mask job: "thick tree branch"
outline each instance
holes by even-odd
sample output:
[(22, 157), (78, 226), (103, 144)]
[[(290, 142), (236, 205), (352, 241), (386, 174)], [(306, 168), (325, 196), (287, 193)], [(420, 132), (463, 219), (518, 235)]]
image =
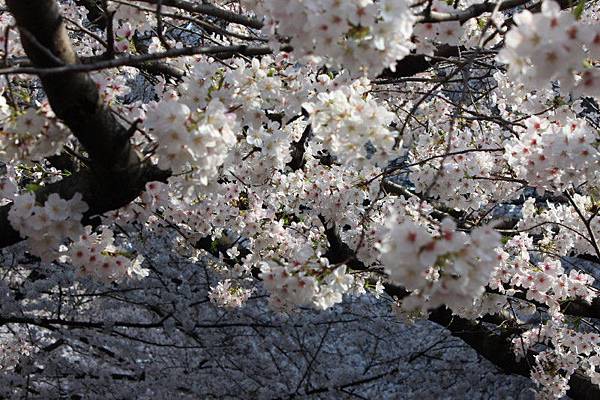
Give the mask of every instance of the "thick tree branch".
[[(132, 150), (127, 129), (121, 125), (100, 98), (94, 81), (86, 74), (67, 71), (52, 77), (40, 76), (44, 90), (55, 114), (64, 121), (88, 152), (95, 168), (113, 172), (126, 172), (133, 164), (139, 164), (139, 160)], [(79, 60), (72, 47), (64, 24), (57, 5), (54, 0), (8, 0), (7, 4), (17, 23), (21, 36), (21, 42), (29, 58), (37, 68), (49, 68), (57, 66), (54, 59), (59, 59), (63, 65), (77, 64)], [(46, 53), (51, 53), (54, 57), (49, 57)]]
[[(478, 322), (455, 316), (445, 306), (430, 312), (429, 320), (447, 328), (453, 336), (459, 337), (479, 354), (506, 372), (520, 375), (530, 378), (530, 367), (533, 363), (533, 353), (528, 354), (527, 358), (516, 360), (513, 352), (512, 345), (507, 335), (497, 334)], [(569, 381), (570, 388), (567, 393), (571, 398), (579, 400), (591, 400), (600, 398), (600, 388), (591, 382), (590, 378), (580, 371), (576, 371), (571, 377)]]
[(503, 11), (526, 4), (530, 0), (508, 0), (500, 2), (500, 4), (490, 2), (486, 2), (474, 4), (466, 8), (466, 9), (451, 13), (441, 12), (430, 12), (418, 21), (422, 23), (430, 23), (452, 21), (458, 21), (462, 24), (469, 20), (469, 19), (477, 17), (485, 13), (492, 13), (498, 6), (498, 11)]
[[(91, 161), (91, 169), (82, 171), (44, 188), (36, 194), (38, 201), (43, 201), (52, 191), (64, 198), (70, 198), (78, 191), (91, 208), (84, 218), (87, 222), (93, 215), (124, 206), (140, 194), (146, 182), (153, 180), (165, 180), (170, 172), (160, 170), (143, 159), (130, 144), (130, 131), (117, 121), (112, 112), (101, 100), (95, 82), (85, 73), (68, 71), (52, 76), (39, 76), (53, 111), (71, 130), (86, 150)], [(36, 68), (47, 68), (56, 66), (57, 60), (65, 66), (80, 63), (72, 47), (57, 5), (54, 0), (7, 0), (7, 5), (14, 17), (21, 34), (22, 44), (29, 58)], [(10, 206), (0, 207), (0, 246), (7, 246), (20, 240), (18, 233), (13, 230), (6, 219)]]
[[(101, 177), (89, 170), (83, 170), (40, 189), (36, 193), (37, 201), (43, 203), (51, 193), (58, 193), (62, 198), (69, 199), (77, 193), (82, 193), (84, 201), (88, 204), (89, 209), (84, 215), (82, 223), (95, 225), (98, 221), (93, 217), (125, 206), (139, 195), (144, 190), (146, 182), (155, 181), (166, 181), (170, 173), (151, 166), (141, 168), (141, 173), (136, 179), (128, 182), (129, 186), (113, 186), (122, 180), (118, 177), (113, 179)], [(11, 204), (0, 207), (0, 248), (9, 246), (22, 240), (18, 232), (13, 229), (8, 221), (8, 215)]]
[[(534, 360), (534, 353), (528, 354), (527, 358), (519, 360), (515, 358), (511, 341), (511, 337), (515, 332), (510, 329), (500, 333), (495, 332), (477, 320), (471, 320), (454, 315), (448, 308), (443, 306), (430, 311), (428, 319), (433, 322), (449, 330), (452, 335), (461, 339), (479, 354), (506, 372), (529, 377)], [(356, 270), (364, 270), (365, 266), (355, 256), (349, 246), (342, 241), (334, 225), (327, 227), (325, 219), (320, 217), (326, 228), (326, 234), (329, 244), (329, 249), (325, 256), (331, 258), (330, 262), (342, 262), (346, 259), (357, 266)], [(591, 400), (600, 398), (600, 388), (592, 383), (590, 378), (578, 370), (570, 379), (568, 395), (575, 399)], [(401, 299), (409, 295), (408, 291), (401, 287), (388, 284), (384, 286), (387, 294), (393, 297)], [(492, 316), (491, 318), (483, 317), (483, 321), (499, 325), (498, 321)], [(348, 267), (353, 267), (349, 262)]]
[(462, 51), (467, 51), (463, 47), (447, 45), (440, 45), (435, 51), (433, 56), (427, 56), (420, 54), (415, 54), (409, 55), (396, 62), (395, 71), (386, 68), (379, 76), (377, 83), (383, 84), (392, 82), (395, 79), (413, 76), (419, 73), (424, 72), (431, 68), (443, 60), (450, 57), (458, 57)]
[(312, 127), (309, 123), (304, 130), (302, 135), (299, 141), (293, 143), (291, 147), (291, 152), (292, 160), (286, 165), (294, 171), (299, 170), (303, 168), (306, 162), (305, 154), (306, 148), (306, 144), (310, 138), (312, 134)]

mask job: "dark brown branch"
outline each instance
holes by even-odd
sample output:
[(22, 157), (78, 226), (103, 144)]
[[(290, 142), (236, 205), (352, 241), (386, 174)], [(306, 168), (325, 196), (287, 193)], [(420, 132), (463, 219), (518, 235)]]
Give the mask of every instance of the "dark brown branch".
[(435, 12), (431, 12), (421, 18), (418, 22), (425, 23), (432, 23), (450, 21), (458, 21), (462, 24), (469, 20), (469, 19), (477, 17), (485, 13), (492, 13), (498, 6), (498, 11), (502, 11), (520, 6), (525, 4), (530, 0), (507, 0), (500, 3), (500, 5), (492, 2), (485, 2), (472, 5), (463, 10), (451, 13)]
[[(36, 193), (37, 202), (43, 203), (51, 193), (58, 193), (62, 198), (69, 199), (76, 193), (82, 193), (84, 201), (88, 204), (89, 209), (84, 215), (82, 223), (96, 225), (98, 221), (93, 218), (103, 213), (120, 208), (128, 204), (143, 191), (147, 182), (154, 181), (165, 181), (170, 176), (170, 171), (164, 171), (150, 165), (136, 168), (140, 170), (140, 175), (128, 181), (128, 186), (117, 186), (123, 179), (119, 177), (112, 178), (100, 176), (88, 170), (83, 170), (40, 189)], [(18, 232), (13, 229), (8, 221), (8, 215), (11, 204), (0, 207), (0, 248), (12, 245), (22, 240)]]
[[(481, 321), (466, 319), (455, 315), (447, 308), (443, 306), (430, 311), (428, 319), (433, 322), (449, 330), (452, 335), (461, 339), (479, 354), (506, 372), (530, 377), (531, 367), (534, 362), (534, 353), (530, 352), (525, 359), (516, 360), (511, 339), (512, 335), (518, 331), (505, 329), (498, 333), (485, 326)], [(329, 244), (329, 249), (325, 256), (331, 257), (330, 262), (344, 262), (344, 258), (361, 264), (355, 270), (364, 270), (366, 266), (357, 260), (351, 249), (342, 241), (337, 232), (334, 225), (328, 227), (324, 218), (320, 218), (326, 228), (326, 234)], [(591, 380), (580, 371), (576, 371), (570, 379), (568, 395), (576, 399), (592, 400), (600, 398), (600, 388), (596, 385), (592, 384)], [(402, 287), (387, 284), (384, 285), (386, 293), (391, 296), (400, 299), (411, 294)], [(481, 318), (486, 322), (491, 322), (498, 325), (502, 322), (491, 316), (491, 318)]]
[(419, 73), (427, 71), (445, 58), (454, 57), (459, 56), (460, 52), (466, 50), (457, 46), (441, 45), (435, 51), (433, 57), (417, 54), (409, 55), (400, 60), (396, 63), (395, 72), (388, 69), (385, 70), (381, 73), (376, 82), (382, 84), (393, 82), (394, 79), (413, 76)]
[(310, 124), (308, 124), (303, 132), (302, 136), (298, 142), (294, 142), (291, 147), (291, 152), (292, 160), (286, 165), (294, 171), (299, 170), (303, 168), (306, 162), (305, 153), (306, 148), (306, 144), (312, 134), (312, 129)]
[(366, 270), (367, 266), (357, 258), (355, 252), (346, 243), (341, 240), (336, 224), (328, 221), (324, 217), (319, 214), (319, 218), (325, 229), (325, 232), (329, 246), (328, 250), (324, 255), (329, 261), (332, 264), (339, 264), (343, 263), (353, 270)]
[[(510, 338), (514, 332), (509, 329), (497, 333), (480, 322), (467, 319), (454, 315), (445, 307), (439, 307), (430, 312), (428, 319), (433, 322), (449, 330), (452, 335), (461, 339), (479, 354), (507, 373), (517, 374), (529, 378), (534, 359), (535, 353), (529, 352), (527, 357), (519, 360), (515, 358)], [(600, 388), (591, 382), (590, 378), (580, 371), (576, 371), (571, 377), (569, 381), (570, 388), (567, 393), (573, 399), (591, 400), (600, 398)], [(408, 294), (405, 289), (386, 284), (385, 290), (387, 294), (400, 298), (404, 297)]]
[[(530, 377), (530, 367), (533, 363), (533, 353), (529, 353), (527, 357), (519, 360), (515, 359), (510, 340), (505, 334), (497, 334), (478, 322), (454, 316), (447, 308), (443, 307), (432, 311), (429, 316), (429, 320), (447, 328), (452, 335), (460, 338), (481, 355), (506, 372)], [(576, 371), (571, 377), (569, 381), (570, 388), (567, 393), (571, 398), (579, 400), (590, 400), (600, 398), (600, 388), (592, 383), (589, 377), (585, 376), (582, 372)]]
[[(86, 73), (66, 71), (53, 76), (39, 76), (53, 111), (69, 127), (88, 153), (91, 163), (89, 170), (84, 170), (40, 190), (36, 195), (38, 201), (44, 201), (50, 193), (57, 193), (64, 198), (70, 198), (77, 192), (82, 194), (90, 209), (83, 220), (88, 223), (93, 215), (125, 206), (142, 192), (147, 181), (154, 180), (165, 180), (169, 172), (160, 170), (143, 159), (131, 145), (128, 129), (119, 123), (111, 111), (101, 100), (95, 83)], [(7, 0), (7, 4), (21, 32), (22, 45), (35, 68), (40, 69), (56, 66), (56, 58), (66, 66), (80, 63), (68, 37), (65, 25), (54, 0)], [(0, 208), (0, 246), (4, 247), (21, 240), (17, 232), (13, 230), (7, 220), (10, 205)]]
[[(168, 6), (194, 13), (215, 17), (225, 21), (242, 25), (255, 29), (262, 29), (263, 24), (260, 20), (232, 12), (207, 3), (197, 4), (190, 1), (180, 0), (161, 0), (162, 6)], [(157, 4), (158, 0), (138, 0), (145, 3)]]
[(108, 60), (90, 60), (86, 63), (80, 62), (73, 62), (63, 66), (57, 67), (47, 65), (35, 67), (21, 67), (17, 66), (0, 69), (0, 75), (15, 74), (26, 74), (44, 76), (80, 73), (120, 67), (125, 66), (138, 66), (143, 65), (151, 61), (202, 54), (209, 54), (219, 58), (228, 58), (234, 55), (254, 56), (271, 54), (272, 50), (268, 47), (262, 46), (256, 47), (252, 47), (244, 45), (238, 45), (234, 46), (190, 47), (179, 48), (175, 48), (162, 52), (147, 54), (125, 56)]
[[(96, 168), (119, 173), (127, 171), (132, 164), (140, 164), (130, 146), (126, 128), (120, 125), (108, 108), (102, 103), (95, 82), (86, 74), (66, 71), (53, 77), (41, 76), (43, 87), (53, 110), (65, 123), (84, 146)], [(61, 60), (66, 67), (73, 64), (78, 64), (79, 60), (72, 47), (64, 24), (57, 5), (53, 0), (8, 0), (7, 4), (17, 23), (20, 32), (29, 32), (53, 57), (49, 57), (28, 39), (29, 35), (21, 35), (22, 44), (29, 58), (36, 67), (42, 69), (56, 66), (53, 58)]]
[[(154, 75), (161, 75), (173, 78), (180, 81), (185, 75), (185, 71), (182, 69), (163, 61), (156, 60), (154, 61), (150, 61), (141, 64), (135, 67), (141, 70)], [(142, 54), (150, 54), (149, 49), (149, 44), (140, 39), (139, 35), (133, 35), (133, 43), (137, 51)]]
[(88, 20), (93, 23), (101, 27), (105, 27), (105, 14), (100, 5), (98, 0), (74, 0), (77, 5), (85, 7), (88, 11)]

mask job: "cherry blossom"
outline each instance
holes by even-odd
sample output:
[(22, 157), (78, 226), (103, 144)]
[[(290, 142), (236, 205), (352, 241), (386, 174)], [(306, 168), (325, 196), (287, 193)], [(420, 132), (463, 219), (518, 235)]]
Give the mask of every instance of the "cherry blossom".
[[(353, 302), (376, 309), (366, 326), (388, 343), (389, 324), (427, 320), (438, 324), (508, 371), (529, 375), (540, 399), (554, 399), (600, 386), (600, 337), (597, 332), (600, 243), (600, 142), (598, 5), (594, 3), (427, 2), (355, 0), (133, 1), (84, 2), (65, 0), (43, 2), (58, 23), (51, 41), (39, 34), (15, 0), (0, 2), (0, 219), (0, 243), (9, 249), (0, 255), (0, 367), (16, 379), (3, 393), (64, 397), (69, 390), (89, 394), (122, 385), (114, 397), (125, 397), (139, 386), (141, 397), (282, 397), (330, 395), (355, 385), (348, 377), (360, 369), (379, 374), (379, 362), (321, 376), (311, 372), (319, 351), (300, 367), (291, 334), (276, 347), (267, 341), (276, 322), (310, 315), (334, 332)], [(246, 360), (232, 368), (227, 357), (208, 354), (218, 341), (207, 340), (205, 330), (238, 329), (229, 341), (281, 352), (289, 360), (278, 366), (279, 354), (261, 350), (268, 363)], [(195, 378), (206, 369), (221, 368), (229, 379), (250, 364), (255, 375), (288, 376), (271, 387), (247, 379), (226, 390)], [(481, 348), (481, 338), (495, 346), (493, 353)], [(256, 374), (256, 364), (277, 366)], [(245, 342), (249, 332), (264, 342)], [(162, 393), (155, 381), (170, 381)], [(56, 368), (68, 366), (65, 379)], [(47, 30), (39, 14), (34, 22)]]

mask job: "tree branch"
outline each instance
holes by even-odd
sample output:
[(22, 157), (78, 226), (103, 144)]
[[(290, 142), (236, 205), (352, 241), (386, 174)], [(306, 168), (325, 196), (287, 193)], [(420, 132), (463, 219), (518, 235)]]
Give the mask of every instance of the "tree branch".
[[(159, 169), (141, 157), (130, 144), (130, 131), (118, 122), (112, 112), (101, 100), (95, 83), (87, 73), (67, 71), (53, 76), (45, 75), (39, 76), (53, 111), (71, 130), (86, 150), (91, 161), (91, 167), (41, 189), (36, 195), (38, 201), (44, 201), (50, 193), (57, 193), (64, 198), (70, 198), (79, 191), (90, 208), (83, 221), (89, 222), (92, 216), (126, 205), (141, 193), (146, 182), (153, 180), (166, 180), (170, 173)], [(57, 58), (66, 66), (80, 63), (72, 47), (58, 7), (54, 0), (7, 0), (7, 6), (14, 17), (21, 34), (22, 45), (34, 66), (41, 69), (55, 66)], [(10, 205), (0, 208), (0, 248), (15, 243), (21, 239), (7, 221)]]
[(62, 66), (49, 66), (23, 67), (17, 66), (0, 69), (0, 75), (17, 74), (26, 74), (44, 76), (71, 74), (95, 71), (126, 66), (142, 66), (152, 61), (160, 60), (185, 56), (190, 56), (202, 54), (212, 55), (218, 58), (227, 58), (237, 54), (248, 56), (254, 56), (272, 54), (272, 49), (265, 46), (254, 47), (245, 45), (238, 45), (234, 46), (212, 46), (208, 47), (192, 46), (180, 48), (175, 48), (161, 52), (149, 54), (132, 55), (106, 60), (85, 60), (89, 62), (75, 62)]
[[(162, 6), (168, 6), (194, 13), (201, 14), (218, 18), (222, 20), (256, 29), (262, 29), (263, 24), (260, 20), (239, 14), (220, 8), (208, 3), (198, 4), (183, 0), (161, 0)], [(157, 4), (159, 0), (138, 0), (141, 2), (153, 4)]]
[[(498, 334), (477, 320), (471, 320), (454, 315), (447, 307), (443, 306), (430, 311), (428, 319), (433, 322), (449, 330), (452, 335), (461, 339), (479, 354), (506, 372), (521, 375), (529, 378), (534, 359), (535, 353), (529, 353), (525, 359), (516, 360), (510, 338), (516, 332), (509, 330)], [(344, 258), (358, 264), (358, 270), (364, 270), (365, 266), (356, 258), (349, 247), (341, 239), (334, 226), (325, 225), (327, 238), (329, 243), (329, 249), (325, 256), (333, 258), (329, 262), (342, 262)], [(600, 387), (592, 383), (589, 377), (580, 371), (576, 371), (570, 378), (568, 395), (576, 399), (590, 400), (600, 398)], [(405, 289), (396, 285), (385, 284), (385, 290), (388, 295), (401, 299), (411, 294)], [(484, 321), (499, 324), (493, 316), (491, 318), (483, 317)], [(325, 224), (325, 220), (320, 216), (321, 221)]]

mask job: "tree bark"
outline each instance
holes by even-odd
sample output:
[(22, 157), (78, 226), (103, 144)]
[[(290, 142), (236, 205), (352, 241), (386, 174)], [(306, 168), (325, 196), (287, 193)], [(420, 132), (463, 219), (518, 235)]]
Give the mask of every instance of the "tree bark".
[[(89, 167), (77, 172), (73, 175), (41, 189), (35, 196), (42, 203), (50, 193), (57, 193), (63, 198), (70, 198), (79, 191), (91, 209), (85, 215), (84, 222), (88, 222), (92, 216), (127, 205), (143, 191), (146, 183), (153, 180), (166, 180), (171, 173), (159, 169), (146, 160), (131, 146), (129, 129), (120, 124), (111, 111), (102, 101), (95, 83), (88, 74), (79, 72), (68, 72), (49, 76), (39, 76), (54, 113), (61, 119), (83, 146), (90, 159)], [(22, 44), (34, 67), (45, 68), (80, 63), (71, 43), (55, 0), (7, 0), (6, 4), (14, 17), (20, 33)], [(22, 239), (6, 220), (11, 205), (0, 207), (0, 247), (11, 245)]]

